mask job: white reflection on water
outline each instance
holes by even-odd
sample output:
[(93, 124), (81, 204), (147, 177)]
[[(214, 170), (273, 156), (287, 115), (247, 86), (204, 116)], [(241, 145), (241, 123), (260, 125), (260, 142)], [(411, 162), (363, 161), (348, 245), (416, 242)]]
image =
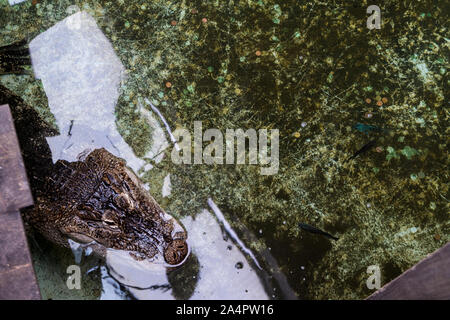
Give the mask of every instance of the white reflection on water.
[(47, 138), (52, 154), (54, 162), (59, 159), (74, 161), (79, 153), (87, 149), (92, 149), (104, 147), (113, 154), (126, 159), (129, 166), (136, 171), (144, 164), (143, 160), (136, 157), (131, 149), (118, 132), (116, 127), (114, 111), (119, 95), (119, 88), (126, 75), (124, 66), (116, 55), (109, 41), (98, 27), (94, 19), (87, 12), (77, 12), (56, 24), (32, 40), (29, 45), (35, 77), (41, 80), (47, 96), (50, 109), (54, 116), (60, 132), (59, 136)]
[[(208, 210), (204, 210), (194, 218), (188, 217), (182, 220), (184, 225), (188, 231), (190, 242), (192, 245), (192, 250), (196, 255), (202, 268), (200, 270), (197, 286), (191, 299), (269, 299), (258, 276), (255, 271), (249, 264), (244, 255), (234, 243), (230, 239), (224, 240), (222, 231), (218, 222), (212, 214)], [(240, 262), (242, 266), (241, 270), (236, 268), (236, 264)]]
[(231, 227), (225, 218), (223, 214), (210, 197), (207, 201), (209, 206), (210, 206), (219, 221), (221, 222), (228, 233), (233, 239), (235, 241), (238, 243), (242, 251), (243, 251), (250, 256), (256, 265), (261, 271), (262, 269), (256, 258), (250, 249), (248, 249), (245, 245), (240, 239), (235, 232)]
[[(225, 240), (220, 226), (215, 217), (208, 210), (204, 210), (194, 218), (188, 217), (181, 220), (189, 235), (189, 246), (197, 258), (200, 266), (199, 274), (185, 275), (197, 278), (195, 289), (190, 299), (216, 299), (220, 300), (233, 299), (269, 299), (257, 274), (247, 261), (244, 255), (230, 239)], [(126, 286), (132, 295), (139, 299), (174, 299), (171, 286), (167, 277), (164, 265), (161, 261), (155, 263), (134, 261), (125, 251), (108, 250), (107, 263), (111, 274), (117, 281)], [(118, 289), (113, 284), (112, 277), (104, 276), (103, 281), (103, 288), (102, 299), (120, 299), (115, 293)], [(237, 264), (241, 264), (242, 268), (236, 268)]]

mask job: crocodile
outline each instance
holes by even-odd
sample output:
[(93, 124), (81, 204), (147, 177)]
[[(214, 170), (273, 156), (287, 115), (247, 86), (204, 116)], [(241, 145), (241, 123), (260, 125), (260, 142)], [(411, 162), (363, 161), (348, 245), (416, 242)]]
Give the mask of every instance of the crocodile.
[(132, 170), (127, 167), (124, 160), (113, 155), (104, 148), (92, 150), (87, 156), (81, 155), (79, 161), (71, 162), (64, 160), (58, 160), (49, 176), (45, 177), (44, 188), (33, 209), (24, 215), (27, 222), (50, 240), (64, 246), (68, 246), (68, 239), (84, 244), (90, 244), (93, 250), (103, 257), (107, 248), (127, 251), (137, 260), (151, 259), (160, 254), (169, 265), (177, 265), (184, 261), (188, 253), (187, 234), (181, 224), (163, 210), (144, 187)]
[[(35, 229), (51, 242), (70, 248), (70, 240), (89, 246), (100, 256), (105, 257), (108, 250), (122, 250), (128, 252), (134, 259), (155, 261), (162, 260), (169, 266), (181, 265), (189, 255), (186, 230), (178, 221), (163, 210), (149, 193), (133, 171), (127, 167), (124, 159), (119, 158), (102, 148), (80, 155), (77, 161), (69, 162), (65, 160), (59, 160), (53, 164), (50, 150), (44, 137), (58, 134), (57, 130), (47, 127), (35, 110), (6, 88), (0, 85), (0, 103), (9, 103), (12, 111), (19, 140), (23, 153), (25, 163), (35, 201), (35, 205), (22, 211), (22, 216), (27, 229)], [(0, 49), (0, 74), (23, 74), (23, 68), (17, 66), (28, 63), (23, 41)]]

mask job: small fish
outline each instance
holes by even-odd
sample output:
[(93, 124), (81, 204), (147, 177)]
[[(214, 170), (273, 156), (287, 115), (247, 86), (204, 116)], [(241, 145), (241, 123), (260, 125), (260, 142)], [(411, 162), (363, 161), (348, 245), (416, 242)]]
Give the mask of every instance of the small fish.
[(338, 240), (340, 238), (335, 237), (330, 234), (315, 227), (304, 223), (299, 223), (299, 227), (302, 229), (311, 233), (319, 234), (325, 236), (334, 240)]
[(364, 124), (360, 123), (356, 123), (352, 128), (358, 130), (359, 132), (366, 133), (366, 134), (370, 131), (382, 132), (386, 131), (385, 129), (378, 127)]
[(372, 140), (367, 143), (357, 151), (350, 157), (344, 161), (344, 163), (357, 157), (357, 156), (366, 152), (372, 148), (376, 145), (376, 139)]

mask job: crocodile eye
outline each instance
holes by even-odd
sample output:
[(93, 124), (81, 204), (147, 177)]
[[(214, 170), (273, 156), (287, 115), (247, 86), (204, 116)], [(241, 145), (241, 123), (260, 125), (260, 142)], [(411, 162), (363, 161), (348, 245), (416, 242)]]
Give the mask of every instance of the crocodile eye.
[(102, 220), (103, 224), (111, 228), (118, 228), (117, 224), (114, 220), (113, 218), (114, 214), (112, 211), (108, 210), (104, 212), (102, 216)]
[(118, 228), (118, 227), (114, 221), (112, 220), (103, 220), (103, 223), (108, 226), (112, 228)]
[(123, 208), (132, 209), (134, 208), (134, 206), (133, 202), (128, 194), (124, 193), (122, 193), (115, 197), (114, 201), (119, 208)]

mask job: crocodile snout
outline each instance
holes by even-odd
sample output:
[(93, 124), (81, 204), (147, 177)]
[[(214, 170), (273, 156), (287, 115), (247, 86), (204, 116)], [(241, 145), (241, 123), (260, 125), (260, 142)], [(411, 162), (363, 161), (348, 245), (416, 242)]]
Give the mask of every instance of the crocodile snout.
[(183, 262), (187, 257), (189, 253), (189, 247), (185, 239), (175, 239), (168, 245), (164, 252), (164, 257), (166, 262), (171, 265), (177, 265)]

